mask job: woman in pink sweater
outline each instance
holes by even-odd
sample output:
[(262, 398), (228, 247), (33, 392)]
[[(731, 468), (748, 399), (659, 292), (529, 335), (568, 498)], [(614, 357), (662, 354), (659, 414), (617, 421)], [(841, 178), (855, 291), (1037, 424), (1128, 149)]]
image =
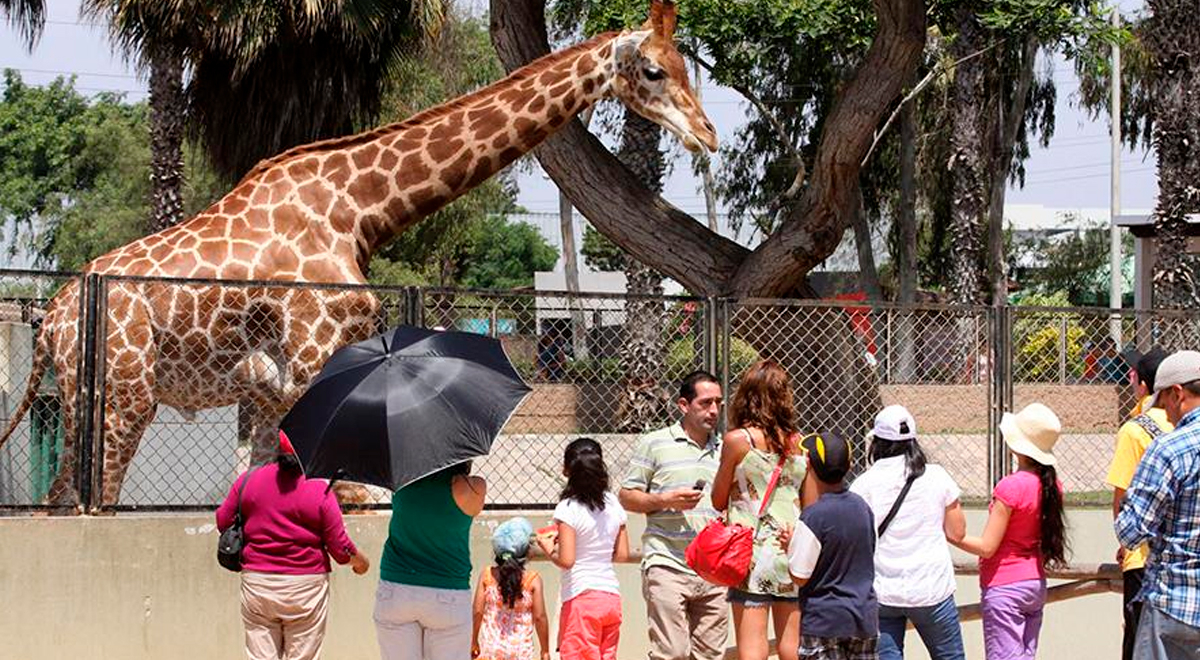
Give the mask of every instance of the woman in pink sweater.
[(342, 564), (349, 564), (359, 576), (369, 569), (369, 561), (359, 553), (345, 531), (339, 506), (325, 480), (307, 480), (288, 438), (281, 431), (279, 452), (273, 463), (254, 468), (239, 476), (215, 515), (221, 532), (233, 524), (241, 490), (241, 512), (244, 523), (244, 538), (241, 605), (247, 655), (250, 660), (319, 659), (327, 615), (330, 557)]

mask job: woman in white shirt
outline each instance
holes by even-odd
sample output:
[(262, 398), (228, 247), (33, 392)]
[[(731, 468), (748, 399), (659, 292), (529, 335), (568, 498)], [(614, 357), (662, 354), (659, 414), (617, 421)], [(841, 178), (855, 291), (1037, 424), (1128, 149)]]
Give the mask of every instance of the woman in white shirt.
[(595, 658), (601, 660), (616, 660), (621, 620), (621, 601), (614, 563), (626, 561), (629, 555), (626, 514), (609, 488), (609, 480), (600, 445), (591, 438), (579, 438), (569, 444), (564, 451), (564, 474), (568, 480), (554, 513), (557, 532), (553, 537), (538, 535), (538, 543), (554, 564), (563, 570), (560, 594), (562, 604), (559, 620), (558, 648), (561, 658)]
[[(851, 491), (863, 497), (873, 512), (879, 537), (876, 544), (874, 585), (879, 604), (880, 639), (878, 647), (880, 660), (897, 660), (903, 658), (904, 638), (907, 621), (912, 622), (933, 660), (961, 660), (965, 657), (954, 594), (955, 586), (954, 570), (947, 540), (960, 540), (965, 534), (965, 518), (961, 508), (959, 487), (941, 466), (928, 463), (917, 441), (915, 420), (903, 406), (893, 405), (885, 408), (876, 416), (873, 430), (869, 436), (872, 466), (851, 484)], [(907, 483), (908, 491), (897, 506)]]

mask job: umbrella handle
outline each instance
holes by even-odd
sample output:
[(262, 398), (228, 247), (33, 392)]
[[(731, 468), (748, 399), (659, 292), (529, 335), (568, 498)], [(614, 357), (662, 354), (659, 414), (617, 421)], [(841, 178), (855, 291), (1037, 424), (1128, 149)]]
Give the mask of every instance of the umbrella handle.
[(329, 494), (334, 484), (337, 480), (342, 479), (347, 475), (344, 469), (338, 468), (329, 482), (326, 489), (325, 494)]

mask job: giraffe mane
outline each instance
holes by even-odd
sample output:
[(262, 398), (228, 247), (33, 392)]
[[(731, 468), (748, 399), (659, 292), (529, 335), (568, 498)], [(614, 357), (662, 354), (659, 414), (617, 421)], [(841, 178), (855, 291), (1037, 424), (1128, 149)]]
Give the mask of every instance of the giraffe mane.
[(612, 38), (618, 34), (614, 31), (600, 34), (580, 43), (538, 59), (495, 82), (469, 93), (422, 111), (403, 120), (355, 134), (327, 139), (293, 147), (279, 154), (262, 160), (243, 176), (234, 188), (282, 163), (289, 161), (298, 156), (342, 149), (370, 142), (389, 134), (443, 117), (480, 99), (536, 76), (562, 57), (593, 48), (596, 44)]

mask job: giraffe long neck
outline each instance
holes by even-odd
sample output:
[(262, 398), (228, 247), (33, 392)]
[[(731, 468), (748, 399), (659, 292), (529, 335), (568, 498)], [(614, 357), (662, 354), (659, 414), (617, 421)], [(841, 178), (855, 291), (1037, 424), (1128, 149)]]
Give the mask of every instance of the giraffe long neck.
[[(612, 53), (615, 32), (596, 37), (578, 46), (545, 56), (491, 86), (419, 114), (399, 124), (375, 131), (380, 136), (344, 150), (346, 167), (353, 167), (357, 173), (345, 179), (347, 195), (357, 208), (353, 227), (360, 266), (365, 266), (376, 249), (403, 230), (461, 196), (541, 143), (585, 108), (609, 94), (615, 70)], [(328, 157), (322, 165), (323, 176), (331, 165)]]

